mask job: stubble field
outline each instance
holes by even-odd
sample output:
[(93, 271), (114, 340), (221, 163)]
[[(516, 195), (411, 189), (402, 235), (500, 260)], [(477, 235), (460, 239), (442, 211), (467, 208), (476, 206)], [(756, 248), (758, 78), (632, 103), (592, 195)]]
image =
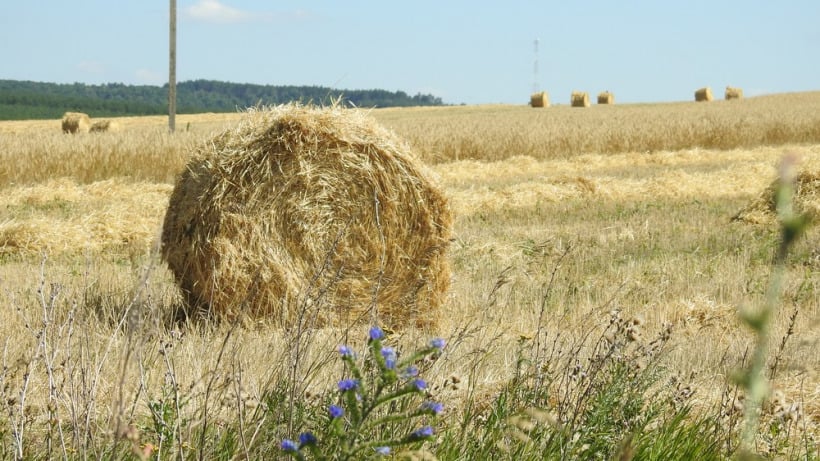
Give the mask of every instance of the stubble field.
[[(399, 348), (410, 348), (434, 335), (448, 340), (446, 352), (424, 372), (433, 398), (446, 402), (437, 440), (424, 447), (444, 459), (468, 459), (485, 437), (500, 458), (537, 459), (538, 442), (528, 451), (513, 447), (515, 437), (481, 435), (475, 425), (488, 423), (511, 388), (545, 389), (540, 398), (507, 404), (510, 416), (530, 405), (558, 414), (558, 425), (571, 426), (561, 416), (573, 394), (571, 369), (593, 365), (598, 344), (609, 336), (614, 317), (634, 326), (621, 354), (635, 367), (657, 366), (662, 376), (645, 394), (680, 393), (695, 414), (721, 420), (714, 435), (726, 457), (737, 448), (738, 391), (730, 379), (754, 348), (752, 333), (741, 325), (737, 311), (763, 304), (780, 235), (775, 219), (732, 220), (773, 182), (784, 154), (798, 157), (800, 170), (820, 172), (820, 92), (704, 103), (533, 108), (509, 106), (376, 109), (370, 115), (406, 139), (446, 192), (455, 218), (455, 237), (450, 250), (454, 279), (439, 331), (394, 331), (388, 339)], [(58, 121), (0, 122), (0, 345), (2, 349), (0, 451), (4, 458), (25, 457), (251, 457), (277, 456), (276, 441), (302, 429), (305, 422), (293, 414), (299, 403), (327, 400), (343, 370), (335, 359), (338, 344), (362, 345), (367, 332), (340, 327), (317, 330), (278, 329), (261, 322), (242, 325), (176, 324), (171, 320), (180, 300), (171, 276), (157, 256), (156, 241), (175, 177), (184, 168), (189, 148), (239, 118), (238, 114), (178, 115), (176, 134), (168, 135), (165, 117), (122, 118), (122, 132), (70, 136), (61, 134)], [(811, 227), (788, 256), (786, 280), (773, 324), (768, 372), (775, 393), (762, 415), (758, 452), (787, 458), (816, 457), (820, 406), (820, 235)], [(596, 447), (581, 429), (560, 448), (565, 459), (582, 458)], [(611, 434), (613, 457), (629, 431), (622, 427)], [(820, 209), (812, 196), (803, 197), (802, 210)], [(661, 337), (663, 354), (648, 353)], [(158, 416), (158, 408), (171, 410), (171, 418)]]

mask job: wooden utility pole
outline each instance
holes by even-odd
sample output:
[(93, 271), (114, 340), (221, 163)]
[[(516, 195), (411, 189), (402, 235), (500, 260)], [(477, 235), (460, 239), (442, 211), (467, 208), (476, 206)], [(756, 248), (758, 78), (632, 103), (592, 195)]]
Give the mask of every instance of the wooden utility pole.
[(169, 52), (169, 132), (173, 133), (175, 129), (176, 101), (176, 16), (177, 18), (176, 0), (170, 0)]

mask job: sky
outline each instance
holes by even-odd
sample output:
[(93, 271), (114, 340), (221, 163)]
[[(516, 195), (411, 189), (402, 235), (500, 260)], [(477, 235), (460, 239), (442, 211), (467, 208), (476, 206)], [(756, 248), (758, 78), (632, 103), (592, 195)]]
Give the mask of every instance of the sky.
[[(552, 103), (569, 103), (571, 91), (613, 92), (618, 103), (661, 102), (691, 100), (695, 89), (709, 85), (720, 98), (726, 85), (743, 88), (746, 96), (820, 89), (820, 0), (675, 1), (661, 0), (538, 1), (416, 0), (411, 2), (343, 0), (177, 0), (177, 81), (201, 79), (272, 85), (313, 85), (344, 89), (379, 89), (436, 95), (448, 104), (527, 104), (532, 91), (548, 91)], [(61, 83), (164, 85), (168, 80), (169, 2), (156, 0), (3, 0), (0, 10), (0, 79)]]

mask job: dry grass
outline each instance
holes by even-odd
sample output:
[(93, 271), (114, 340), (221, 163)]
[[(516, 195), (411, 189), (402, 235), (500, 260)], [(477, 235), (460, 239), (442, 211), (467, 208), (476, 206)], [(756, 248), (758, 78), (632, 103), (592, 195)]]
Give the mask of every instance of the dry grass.
[(45, 254), (104, 252), (145, 253), (157, 237), (161, 220), (156, 219), (166, 210), (171, 187), (167, 184), (133, 182), (117, 178), (82, 185), (66, 179), (54, 179), (40, 184), (5, 188), (0, 199), (0, 206), (4, 211), (0, 226), (0, 255), (18, 255), (35, 256)]
[[(449, 339), (447, 355), (430, 370), (429, 381), (451, 409), (470, 395), (492, 396), (514, 374), (520, 341), (534, 341), (547, 332), (575, 338), (607, 320), (612, 309), (643, 318), (647, 335), (673, 324), (673, 347), (667, 367), (692, 382), (698, 404), (705, 407), (720, 401), (729, 376), (747, 353), (749, 334), (738, 327), (737, 309), (761, 302), (778, 233), (770, 223), (750, 224), (730, 219), (764, 192), (775, 176), (777, 163), (785, 151), (796, 153), (806, 174), (820, 172), (819, 94), (745, 99), (743, 104), (620, 105), (577, 112), (565, 106), (539, 112), (517, 106), (373, 110), (372, 115), (408, 139), (433, 165), (455, 217), (452, 253), (453, 281), (437, 331), (409, 329), (395, 335), (398, 344), (411, 345), (433, 333)], [(162, 394), (170, 366), (187, 403), (181, 412), (192, 415), (211, 402), (215, 422), (239, 411), (230, 406), (258, 404), (261, 390), (283, 376), (304, 376), (300, 389), (315, 393), (329, 388), (340, 370), (327, 364), (327, 351), (359, 337), (340, 327), (301, 333), (305, 342), (297, 361), (291, 354), (298, 329), (203, 327), (190, 326), (181, 330), (165, 322), (179, 302), (172, 275), (149, 249), (159, 231), (174, 176), (188, 162), (186, 151), (226, 121), (205, 116), (174, 137), (162, 133), (162, 119), (123, 121), (124, 132), (98, 137), (29, 137), (37, 123), (0, 124), (2, 156), (38, 162), (41, 170), (0, 166), (2, 230), (17, 242), (0, 250), (0, 303), (8, 307), (0, 320), (5, 362), (11, 365), (5, 381), (16, 394), (28, 380), (31, 421), (46, 428), (52, 401), (59, 416), (88, 415), (91, 432), (115, 432), (116, 414), (131, 422)], [(817, 435), (820, 422), (820, 265), (818, 231), (811, 229), (789, 262), (782, 310), (774, 318), (775, 345), (785, 338), (774, 383), (786, 405), (800, 404), (802, 428)], [(67, 364), (53, 375), (69, 390), (52, 400), (44, 365), (24, 373), (41, 336), (51, 338), (58, 359)], [(53, 327), (45, 336), (37, 334), (46, 317)], [(440, 387), (457, 375), (461, 386)], [(788, 333), (790, 315), (796, 315), (792, 334)], [(711, 148), (679, 146), (712, 143)], [(57, 329), (71, 321), (74, 329)], [(116, 324), (126, 318), (128, 329)]]
[[(720, 100), (706, 106), (692, 102), (660, 104), (623, 104), (580, 111), (561, 105), (542, 111), (533, 111), (527, 106), (482, 106), (381, 109), (371, 111), (374, 117), (410, 143), (414, 151), (429, 165), (457, 160), (498, 161), (517, 155), (532, 157), (539, 160), (564, 159), (583, 154), (671, 151), (696, 148), (713, 149), (732, 149), (791, 143), (820, 143), (820, 92), (745, 98), (742, 104), (730, 104)], [(127, 176), (142, 181), (171, 182), (187, 162), (187, 151), (199, 140), (225, 128), (226, 124), (238, 120), (239, 114), (178, 115), (178, 132), (173, 136), (167, 135), (167, 116), (116, 118), (124, 131), (103, 137), (73, 137), (70, 141), (53, 129), (55, 121), (0, 122), (0, 186), (41, 182), (56, 177), (69, 177), (82, 184), (117, 176)], [(129, 160), (135, 158), (145, 159), (138, 164)]]
[[(795, 179), (795, 185), (793, 205), (796, 212), (807, 215), (814, 222), (820, 221), (820, 168), (814, 167), (802, 170)], [(733, 219), (754, 224), (776, 225), (777, 220), (776, 203), (775, 196), (779, 181), (774, 181), (745, 207), (738, 212)]]
[(177, 120), (177, 133), (169, 135), (167, 125), (167, 116), (133, 117), (123, 117), (110, 120), (122, 129), (118, 132), (106, 133), (106, 136), (66, 136), (54, 129), (55, 121), (44, 120), (28, 121), (12, 121), (0, 123), (0, 187), (17, 186), (41, 183), (57, 178), (66, 178), (78, 183), (83, 184), (119, 177), (127, 177), (135, 181), (148, 181), (166, 183), (173, 183), (176, 175), (187, 163), (190, 149), (204, 138), (224, 129), (226, 124), (238, 120), (238, 114), (200, 114), (196, 115), (178, 115)]
[(611, 106), (593, 106), (581, 112), (565, 105), (551, 105), (550, 110), (534, 111), (525, 106), (492, 106), (397, 109), (374, 110), (374, 117), (408, 140), (427, 163), (445, 163), (457, 160), (500, 161), (515, 155), (528, 156), (540, 160), (568, 159), (581, 154), (605, 154), (631, 152), (659, 152), (698, 148), (709, 149), (733, 149), (792, 143), (820, 143), (820, 92), (776, 95), (746, 98), (741, 105), (718, 101), (706, 105), (689, 102), (661, 104), (619, 104)]

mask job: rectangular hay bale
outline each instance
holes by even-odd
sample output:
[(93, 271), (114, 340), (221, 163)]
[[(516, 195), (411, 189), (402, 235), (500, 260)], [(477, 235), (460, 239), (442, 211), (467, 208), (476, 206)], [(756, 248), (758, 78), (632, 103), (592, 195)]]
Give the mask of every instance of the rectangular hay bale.
[(710, 87), (704, 87), (695, 91), (695, 101), (700, 102), (707, 102), (713, 100), (713, 96), (712, 91)]
[(539, 92), (531, 95), (530, 105), (534, 108), (544, 108), (549, 107), (549, 98), (547, 92)]
[(727, 86), (725, 92), (725, 100), (738, 100), (743, 99), (743, 92), (742, 88), (730, 87), (732, 86)]
[(571, 107), (590, 107), (590, 103), (589, 96), (587, 92), (573, 91), (571, 95)]

